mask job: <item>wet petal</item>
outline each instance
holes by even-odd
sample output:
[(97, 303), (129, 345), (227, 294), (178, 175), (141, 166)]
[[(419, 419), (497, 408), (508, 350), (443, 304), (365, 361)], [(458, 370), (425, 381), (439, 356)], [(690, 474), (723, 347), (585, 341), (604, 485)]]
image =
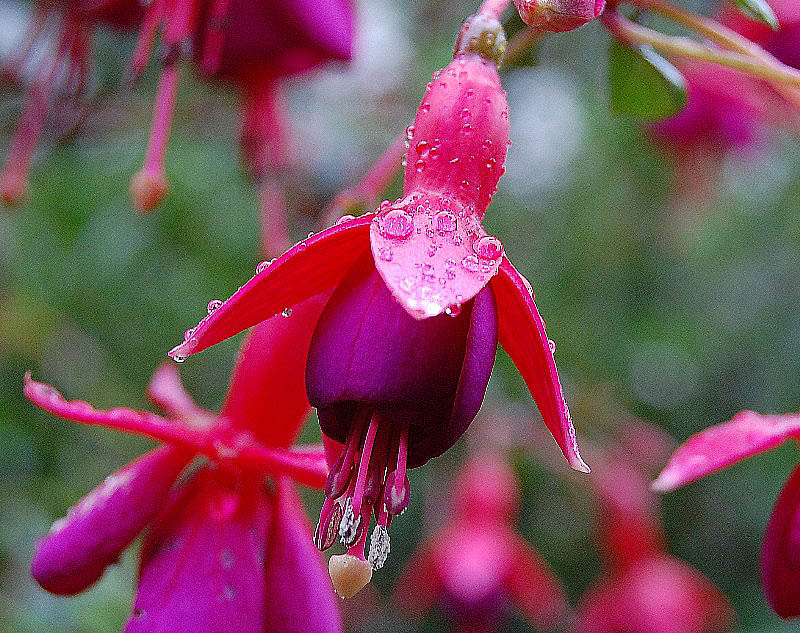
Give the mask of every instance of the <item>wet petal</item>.
[(509, 532), (507, 540), (507, 554), (513, 563), (505, 581), (506, 587), (514, 603), (522, 612), (532, 626), (545, 630), (557, 629), (559, 623), (566, 614), (568, 605), (562, 584), (541, 555), (517, 535)]
[(179, 417), (188, 416), (204, 412), (195, 403), (183, 386), (179, 372), (173, 362), (163, 362), (154, 373), (147, 388), (147, 397), (155, 404), (171, 416)]
[(274, 507), (274, 522), (267, 551), (266, 578), (265, 631), (280, 633), (306, 632), (311, 633), (336, 633), (343, 630), (338, 605), (327, 570), (320, 553), (314, 546), (312, 532), (301, 500), (287, 479), (283, 478), (278, 481)]
[(474, 209), (466, 207), (442, 194), (415, 192), (393, 205), (384, 204), (372, 221), (370, 228), (370, 241), (375, 264), (381, 276), (394, 297), (413, 318), (422, 319), (439, 315), (452, 306), (455, 310), (474, 297), (497, 272), (504, 248), (499, 240), (486, 234)]
[(189, 338), (170, 352), (172, 359), (181, 360), (277, 314), (305, 300), (332, 288), (368, 248), (367, 231), (373, 214), (369, 214), (335, 225), (299, 243), (254, 276), (231, 297), (193, 329)]
[(132, 613), (124, 629), (125, 633), (217, 633), (221, 631), (235, 631), (243, 633), (261, 633), (263, 629), (265, 547), (272, 511), (261, 483), (203, 469), (174, 498), (171, 508), (160, 517), (144, 543), (139, 584)]
[(800, 616), (800, 466), (798, 466), (787, 481), (778, 498), (766, 528), (761, 553), (761, 575), (764, 591), (770, 604), (777, 614), (783, 618)]
[(24, 384), (24, 395), (35, 405), (43, 410), (58, 416), (84, 424), (108, 427), (117, 430), (144, 435), (173, 444), (177, 444), (199, 451), (204, 451), (208, 439), (207, 432), (190, 427), (175, 420), (171, 420), (155, 414), (122, 407), (118, 407), (105, 411), (95, 409), (90, 403), (78, 400), (68, 401), (52, 386), (35, 381), (27, 372)]
[(262, 322), (248, 336), (240, 349), (229, 392), (221, 413), (234, 421), (237, 428), (248, 429), (260, 442), (272, 446), (290, 446), (305, 420), (310, 407), (306, 394), (305, 381), (306, 358), (312, 333), (327, 298), (324, 294), (307, 300), (293, 308), (291, 317), (272, 319)]
[(98, 580), (108, 565), (116, 561), (122, 552), (160, 510), (172, 485), (191, 457), (191, 453), (168, 446), (163, 446), (153, 450), (111, 475), (70, 510), (66, 517), (55, 522), (49, 534), (38, 542), (32, 564), (32, 574), (39, 584), (51, 593), (72, 594), (84, 590)]
[(537, 404), (545, 423), (567, 459), (571, 467), (582, 472), (590, 472), (581, 457), (570, 414), (564, 398), (550, 344), (545, 331), (545, 326), (534, 303), (533, 292), (526, 280), (516, 270), (508, 259), (504, 257), (498, 274), (492, 281), (491, 286), (497, 302), (499, 341), (520, 372)]
[(775, 447), (787, 439), (800, 435), (800, 415), (764, 415), (748, 411), (738, 413), (730, 421), (712, 426), (692, 436), (674, 452), (667, 465), (653, 484), (653, 488), (659, 491), (670, 491), (695, 480), (723, 469), (742, 459), (752, 456)]

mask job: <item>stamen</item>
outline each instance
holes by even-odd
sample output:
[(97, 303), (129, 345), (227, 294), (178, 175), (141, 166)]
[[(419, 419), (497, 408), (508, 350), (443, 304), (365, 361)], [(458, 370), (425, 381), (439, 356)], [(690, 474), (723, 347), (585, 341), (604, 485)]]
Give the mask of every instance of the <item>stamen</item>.
[(315, 546), (321, 551), (328, 549), (334, 542), (339, 532), (339, 529), (343, 514), (343, 509), (340, 503), (327, 497), (324, 502), (320, 513), (320, 517), (315, 530), (314, 539)]
[(168, 185), (164, 171), (164, 159), (176, 97), (179, 77), (179, 67), (177, 63), (166, 66), (159, 83), (154, 109), (152, 129), (143, 168), (132, 177), (130, 184), (130, 194), (137, 209), (144, 212), (153, 210), (160, 205), (168, 190)]
[(387, 528), (379, 523), (374, 529), (371, 536), (368, 560), (373, 570), (380, 570), (384, 565), (390, 552), (390, 539)]
[(410, 500), (410, 485), (406, 473), (408, 442), (408, 424), (402, 425), (398, 442), (396, 469), (387, 476), (386, 481), (384, 495), (384, 502), (390, 515), (394, 515), (401, 514), (406, 508)]
[(201, 65), (206, 73), (213, 74), (219, 70), (224, 39), (225, 35), (224, 26), (225, 20), (230, 4), (230, 0), (213, 0), (208, 19), (208, 26), (203, 44), (203, 52), (201, 61)]
[(161, 21), (164, 8), (164, 0), (151, 0), (151, 4), (144, 17), (139, 32), (139, 37), (133, 54), (131, 59), (130, 70), (131, 81), (136, 81), (144, 71), (150, 58), (156, 34)]
[(341, 542), (345, 545), (350, 546), (356, 541), (361, 521), (361, 515), (356, 516), (353, 507), (353, 501), (352, 497), (346, 497), (343, 514), (339, 528), (339, 534)]
[(364, 489), (369, 468), (368, 468), (373, 447), (379, 424), (379, 418), (377, 414), (373, 414), (363, 445), (355, 487), (352, 499), (352, 506), (358, 508), (362, 505)]

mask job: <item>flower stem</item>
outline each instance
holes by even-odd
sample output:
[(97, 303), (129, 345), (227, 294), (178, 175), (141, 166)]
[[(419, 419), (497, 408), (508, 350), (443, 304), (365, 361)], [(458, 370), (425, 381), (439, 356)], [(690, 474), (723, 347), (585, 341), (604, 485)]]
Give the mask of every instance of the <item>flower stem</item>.
[(499, 20), (502, 13), (510, 2), (510, 0), (483, 0), (482, 4), (477, 13), (478, 14), (494, 18)]

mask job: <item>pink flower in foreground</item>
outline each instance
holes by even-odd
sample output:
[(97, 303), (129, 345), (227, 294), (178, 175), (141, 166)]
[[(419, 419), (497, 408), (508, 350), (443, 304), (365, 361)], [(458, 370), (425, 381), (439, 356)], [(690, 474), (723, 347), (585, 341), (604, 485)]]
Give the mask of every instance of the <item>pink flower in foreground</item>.
[(128, 30), (136, 24), (142, 10), (137, 0), (73, 0), (63, 2), (41, 0), (36, 3), (30, 27), (20, 48), (13, 57), (0, 71), (3, 77), (17, 83), (23, 83), (26, 70), (30, 70), (33, 76), (26, 95), (25, 102), (0, 175), (0, 199), (4, 205), (12, 206), (21, 202), (28, 188), (28, 178), (34, 150), (50, 115), (54, 114), (66, 120), (78, 120), (82, 116), (87, 94), (92, 84), (92, 32), (99, 23), (120, 30)]
[(159, 23), (163, 23), (162, 38), (167, 51), (163, 60), (164, 66), (155, 103), (151, 135), (143, 167), (131, 180), (130, 188), (134, 204), (142, 211), (152, 210), (160, 204), (169, 189), (163, 165), (178, 82), (180, 57), (192, 55), (200, 72), (210, 78), (234, 82), (241, 92), (243, 104), (243, 122), (242, 137), (243, 155), (250, 171), (260, 177), (267, 167), (282, 166), (286, 160), (285, 115), (282, 97), (276, 84), (280, 79), (306, 71), (330, 60), (349, 60), (353, 41), (354, 10), (349, 0), (234, 0), (152, 0), (144, 19), (138, 46), (131, 63), (135, 75), (144, 70)]
[[(336, 601), (319, 554), (313, 545), (310, 526), (291, 480), (321, 488), (327, 473), (323, 453), (309, 448), (290, 448), (309, 409), (304, 391), (301, 352), (308, 347), (314, 314), (319, 312), (322, 302), (311, 300), (295, 321), (273, 320), (254, 330), (243, 345), (225, 404), (218, 415), (197, 407), (183, 388), (173, 364), (158, 368), (147, 391), (150, 399), (167, 413), (167, 417), (125, 408), (98, 411), (84, 401), (67, 402), (55, 389), (26, 377), (25, 394), (35, 404), (48, 412), (86, 424), (104, 426), (155, 438), (164, 443), (117, 471), (80, 501), (38, 542), (32, 565), (33, 576), (49, 592), (72, 595), (91, 586), (148, 524), (142, 551), (138, 589), (125, 633), (151, 633), (161, 631), (209, 631), (336, 633), (342, 629)], [(202, 466), (186, 471), (186, 466), (197, 454), (209, 458)], [(267, 488), (263, 473), (270, 474), (275, 486)]]
[(504, 169), (508, 140), (508, 110), (493, 54), (504, 44), (500, 22), (468, 21), (452, 64), (434, 75), (408, 133), (410, 143), (402, 198), (358, 219), (348, 218), (296, 245), (272, 263), (259, 268), (256, 275), (169, 353), (179, 361), (315, 295), (332, 293), (317, 323), (308, 355), (306, 381), (310, 403), (317, 408), (323, 433), (345, 446), (329, 477), (316, 542), (324, 550), (340, 536), (353, 560), (364, 562), (364, 546), (371, 513), (375, 512), (378, 524), (373, 539), (378, 550), (388, 550), (388, 524), (410, 502), (406, 468), (419, 466), (446, 451), (461, 436), (481, 406), (499, 340), (522, 373), (548, 427), (573, 468), (589, 471), (581, 458), (543, 322), (534, 303), (530, 286), (504, 255), (501, 242), (485, 232), (480, 222)]
[(733, 613), (725, 597), (710, 581), (689, 565), (670, 556), (665, 549), (663, 532), (657, 513), (656, 497), (649, 491), (646, 480), (641, 473), (623, 460), (615, 459), (596, 468), (592, 479), (598, 499), (598, 538), (606, 569), (605, 577), (590, 588), (579, 605), (579, 614), (574, 633), (720, 633), (732, 629)]
[(555, 629), (567, 610), (566, 598), (560, 582), (543, 559), (518, 533), (514, 524), (519, 501), (519, 488), (515, 475), (501, 457), (492, 453), (471, 458), (458, 475), (453, 490), (453, 512), (446, 525), (426, 542), (406, 565), (395, 587), (393, 599), (401, 613), (422, 616), (436, 604), (445, 610), (459, 632), (489, 633), (498, 629), (504, 610), (513, 603), (536, 629)]
[[(653, 485), (656, 490), (669, 491), (728, 467), (739, 461), (775, 447), (784, 441), (800, 438), (800, 414), (764, 415), (744, 410), (729, 421), (712, 426), (694, 435), (675, 451), (670, 460)], [(761, 578), (764, 591), (769, 602), (778, 615), (784, 618), (800, 616), (800, 465), (790, 476), (778, 498), (766, 528), (761, 553)]]

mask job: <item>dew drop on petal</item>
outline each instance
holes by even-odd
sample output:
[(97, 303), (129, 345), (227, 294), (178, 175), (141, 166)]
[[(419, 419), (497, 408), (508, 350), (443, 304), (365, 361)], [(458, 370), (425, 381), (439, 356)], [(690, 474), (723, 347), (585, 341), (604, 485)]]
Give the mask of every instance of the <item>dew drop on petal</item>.
[(551, 354), (555, 353), (556, 349), (556, 344), (553, 340), (549, 339), (548, 340), (548, 346), (551, 353)]
[(379, 256), (381, 260), (388, 262), (392, 261), (393, 257), (393, 251), (388, 247), (383, 246), (379, 250)]
[(497, 237), (487, 235), (480, 238), (473, 245), (473, 250), (483, 259), (494, 261), (503, 256), (503, 246), (501, 241)]
[(435, 218), (436, 230), (441, 234), (453, 233), (457, 228), (457, 220), (454, 214), (448, 211), (441, 211), (436, 214)]
[(449, 316), (454, 318), (458, 316), (461, 312), (461, 304), (454, 304), (449, 306), (445, 309), (445, 313)]
[(480, 269), (480, 263), (477, 255), (471, 254), (466, 256), (462, 259), (461, 264), (468, 272), (477, 273)]
[(394, 209), (389, 211), (380, 219), (380, 229), (382, 234), (386, 237), (396, 239), (404, 239), (410, 236), (413, 231), (413, 221), (410, 215), (406, 211), (399, 209)]
[(421, 159), (418, 159), (415, 163), (415, 169), (417, 173), (420, 173), (424, 171), (425, 167), (425, 161)]
[(289, 318), (292, 314), (292, 309), (289, 307), (287, 307), (283, 309), (281, 313), (282, 317), (287, 318)]
[(271, 260), (265, 260), (259, 263), (256, 269), (256, 274), (259, 274), (263, 272), (276, 260), (272, 259), (269, 259)]
[(214, 313), (218, 308), (222, 306), (224, 302), (219, 299), (213, 299), (208, 302), (207, 307), (207, 313), (210, 315)]
[(345, 223), (355, 219), (355, 216), (354, 216), (350, 214), (346, 214), (337, 219), (336, 223), (337, 225)]
[(416, 144), (416, 149), (419, 155), (424, 158), (428, 155), (430, 150), (430, 144), (426, 141), (422, 140)]
[(184, 333), (184, 340), (187, 341), (192, 338), (192, 337), (195, 333), (197, 329), (197, 327), (196, 326), (186, 330)]

